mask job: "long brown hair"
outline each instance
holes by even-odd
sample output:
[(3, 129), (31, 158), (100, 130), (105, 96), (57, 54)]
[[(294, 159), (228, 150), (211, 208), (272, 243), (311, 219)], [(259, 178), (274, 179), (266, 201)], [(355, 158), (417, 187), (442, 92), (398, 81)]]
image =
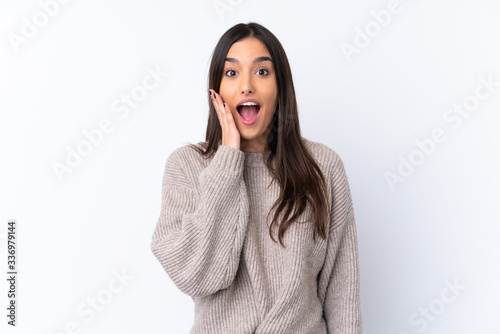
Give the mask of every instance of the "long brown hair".
[[(252, 37), (257, 38), (265, 44), (273, 60), (278, 90), (278, 105), (271, 123), (272, 128), (266, 140), (271, 151), (269, 158), (265, 163), (273, 179), (277, 181), (281, 190), (280, 196), (274, 204), (268, 214), (277, 206), (269, 231), (272, 240), (276, 242), (272, 234), (272, 226), (278, 223), (279, 213), (286, 208), (283, 223), (279, 224), (278, 235), (280, 244), (284, 247), (282, 240), (285, 230), (304, 212), (308, 201), (315, 216), (313, 241), (316, 241), (316, 233), (326, 240), (327, 223), (331, 213), (327, 193), (325, 180), (323, 174), (303, 143), (299, 123), (297, 105), (291, 71), (287, 57), (279, 40), (267, 29), (258, 23), (251, 22), (247, 24), (240, 23), (232, 27), (224, 33), (218, 42), (213, 52), (209, 72), (208, 87), (219, 93), (226, 56), (232, 44), (240, 40)], [(205, 151), (192, 144), (188, 145), (206, 158), (211, 157), (217, 150), (222, 138), (222, 131), (215, 109), (208, 96), (209, 112), (205, 143), (200, 143)], [(276, 159), (276, 168), (272, 168), (272, 159)], [(293, 208), (293, 215), (289, 217)]]

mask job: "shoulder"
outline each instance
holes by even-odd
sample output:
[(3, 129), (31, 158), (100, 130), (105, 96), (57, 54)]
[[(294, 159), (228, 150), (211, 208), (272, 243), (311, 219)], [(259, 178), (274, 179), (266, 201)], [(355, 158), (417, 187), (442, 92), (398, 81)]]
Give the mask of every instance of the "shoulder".
[(302, 141), (309, 152), (312, 155), (316, 162), (323, 166), (328, 172), (333, 172), (331, 171), (340, 167), (344, 168), (343, 167), (343, 163), (341, 158), (339, 154), (331, 147), (323, 143), (310, 140), (306, 138), (302, 137)]
[(199, 142), (195, 144), (188, 143), (183, 145), (176, 148), (169, 154), (167, 158), (167, 162), (174, 164), (181, 167), (195, 163), (200, 160), (203, 159), (199, 153), (192, 147), (189, 145), (193, 145), (203, 150), (205, 149), (203, 142)]
[[(178, 147), (169, 153), (166, 159), (164, 170), (164, 183), (169, 182), (172, 184), (176, 184), (191, 188), (195, 185), (199, 174), (206, 164), (204, 158), (188, 143)], [(192, 144), (204, 150), (202, 143)]]
[(199, 142), (195, 144), (188, 143), (183, 145), (176, 148), (168, 154), (165, 165), (165, 172), (168, 172), (170, 170), (182, 171), (186, 176), (194, 176), (200, 173), (200, 172), (206, 165), (206, 159), (190, 145), (193, 145), (203, 150), (204, 150), (203, 142)]
[(349, 179), (342, 158), (334, 149), (327, 145), (319, 142), (316, 142), (303, 138), (303, 141), (315, 160), (320, 166), (329, 188), (342, 192), (348, 189)]

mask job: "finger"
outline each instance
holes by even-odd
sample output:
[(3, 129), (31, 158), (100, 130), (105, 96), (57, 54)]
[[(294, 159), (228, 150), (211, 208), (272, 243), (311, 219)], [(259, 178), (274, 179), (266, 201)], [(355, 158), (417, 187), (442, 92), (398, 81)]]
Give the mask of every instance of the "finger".
[(225, 131), (226, 129), (227, 131), (227, 117), (225, 109), (223, 105), (222, 99), (218, 94), (214, 92), (215, 107), (218, 109), (222, 119), (222, 123), (221, 125)]
[(229, 107), (225, 102), (224, 104), (224, 108), (226, 112), (227, 116), (228, 125), (235, 124), (234, 119), (234, 118), (231, 111)]
[(222, 115), (221, 115), (216, 103), (215, 98), (215, 92), (213, 90), (209, 89), (210, 93), (210, 99), (215, 110), (218, 118), (219, 120), (220, 123), (221, 121)]

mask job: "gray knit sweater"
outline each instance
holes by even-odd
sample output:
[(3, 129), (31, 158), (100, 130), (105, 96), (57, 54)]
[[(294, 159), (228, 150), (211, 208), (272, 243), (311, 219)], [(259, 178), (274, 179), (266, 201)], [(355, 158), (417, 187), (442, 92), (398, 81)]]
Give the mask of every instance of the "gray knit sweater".
[[(152, 237), (151, 250), (177, 288), (194, 299), (195, 320), (189, 334), (280, 334), (357, 334), (362, 333), (362, 322), (357, 237), (354, 212), (348, 180), (342, 160), (337, 153), (326, 145), (303, 138), (304, 143), (324, 174), (328, 187), (329, 202), (332, 207), (332, 219), (329, 224), (327, 241), (317, 235), (313, 242), (313, 227), (311, 219), (308, 224), (294, 223), (285, 231), (283, 241), (285, 248), (274, 242), (269, 235), (270, 218), (266, 223), (266, 215), (279, 195), (279, 186), (274, 182), (267, 188), (272, 179), (264, 163), (270, 152), (256, 153), (245, 152), (228, 146), (221, 145), (212, 158), (206, 160), (186, 145), (175, 149), (167, 158), (163, 177), (161, 211)], [(307, 209), (298, 220), (305, 221)], [(273, 228), (273, 237), (277, 240), (277, 230)]]

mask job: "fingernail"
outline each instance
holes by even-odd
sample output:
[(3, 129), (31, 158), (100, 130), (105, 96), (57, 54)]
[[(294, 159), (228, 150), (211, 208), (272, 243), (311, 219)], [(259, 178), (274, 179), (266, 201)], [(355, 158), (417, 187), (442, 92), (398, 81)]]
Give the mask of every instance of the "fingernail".
[(211, 96), (212, 94), (212, 92), (210, 90), (208, 91)]
[(226, 103), (224, 103), (224, 107), (226, 107)]

